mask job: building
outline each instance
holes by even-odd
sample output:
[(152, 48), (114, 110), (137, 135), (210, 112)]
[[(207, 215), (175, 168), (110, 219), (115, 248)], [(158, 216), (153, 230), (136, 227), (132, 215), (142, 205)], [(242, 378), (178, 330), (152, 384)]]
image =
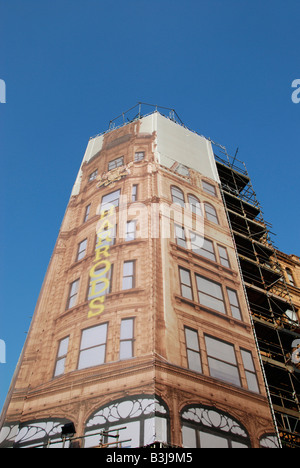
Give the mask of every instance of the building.
[[(139, 112), (134, 119), (116, 128), (111, 124), (108, 131), (90, 139), (76, 179), (38, 301), (31, 326), (1, 417), (0, 447), (67, 446), (71, 443), (60, 436), (70, 428), (76, 435), (71, 444), (88, 447), (115, 443), (117, 433), (121, 447), (144, 447), (157, 442), (171, 447), (254, 447), (280, 447), (287, 434), (286, 428), (280, 426), (268, 377), (276, 381), (274, 358), (263, 347), (262, 342), (273, 339), (272, 334), (286, 334), (290, 338), (299, 336), (293, 317), (285, 312), (293, 310), (275, 290), (277, 286), (288, 288), (273, 263), (274, 248), (269, 245), (264, 222), (256, 218), (261, 214), (255, 202), (242, 198), (250, 179), (247, 174), (238, 172), (232, 164), (216, 155), (211, 141), (184, 127), (173, 111), (166, 117), (156, 109), (148, 115), (143, 115)], [(289, 407), (275, 400), (282, 414), (295, 418), (295, 406), (299, 387), (295, 388), (296, 395)], [(298, 370), (295, 363), (284, 361), (285, 371), (293, 382)], [(269, 319), (268, 312), (261, 311), (270, 299), (276, 304), (276, 318)], [(288, 443), (297, 443), (297, 427)]]

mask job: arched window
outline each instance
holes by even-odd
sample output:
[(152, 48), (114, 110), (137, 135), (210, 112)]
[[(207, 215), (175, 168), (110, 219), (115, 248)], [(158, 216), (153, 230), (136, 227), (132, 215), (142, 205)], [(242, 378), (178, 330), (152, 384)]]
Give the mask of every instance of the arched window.
[(175, 186), (172, 186), (171, 189), (171, 194), (173, 203), (176, 203), (182, 206), (184, 206), (185, 202), (184, 199), (184, 195), (182, 191), (182, 190)]
[(202, 211), (200, 201), (197, 197), (191, 194), (189, 194), (188, 197), (188, 201), (190, 208), (190, 210), (194, 213), (199, 216), (202, 216)]
[[(93, 447), (99, 445), (100, 435), (101, 431), (116, 430), (121, 427), (126, 428), (120, 431), (120, 440), (130, 440), (120, 445), (123, 447), (141, 447), (146, 446), (156, 441), (168, 443), (169, 437), (169, 412), (166, 404), (153, 395), (137, 395), (112, 402), (107, 405), (100, 408), (89, 418), (86, 424), (85, 437), (85, 447)], [(104, 436), (104, 443), (115, 442), (114, 437)]]
[(210, 221), (216, 223), (214, 224), (219, 224), (218, 217), (215, 208), (210, 204), (206, 202), (205, 201), (204, 206), (206, 218)]
[(219, 411), (214, 408), (198, 406), (189, 406), (184, 408), (181, 414), (182, 434), (183, 446), (189, 448), (250, 448), (250, 440), (248, 434), (240, 422), (239, 422), (227, 414)]
[(263, 436), (260, 440), (260, 448), (279, 448), (278, 438), (273, 434), (269, 435), (267, 435)]

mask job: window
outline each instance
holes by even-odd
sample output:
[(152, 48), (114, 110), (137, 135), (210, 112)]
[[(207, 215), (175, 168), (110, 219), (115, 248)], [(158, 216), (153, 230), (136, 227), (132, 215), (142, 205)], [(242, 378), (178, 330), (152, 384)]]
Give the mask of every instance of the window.
[(215, 186), (203, 180), (202, 183), (203, 190), (207, 193), (211, 195), (216, 196), (216, 191)]
[(136, 239), (136, 220), (132, 220), (126, 223), (126, 228), (125, 241), (131, 241)]
[(252, 355), (250, 351), (245, 350), (241, 349), (241, 353), (245, 372), (247, 381), (248, 389), (253, 392), (260, 393), (259, 390), (257, 378)]
[(77, 256), (76, 260), (78, 261), (85, 257), (87, 244), (87, 239), (86, 239), (79, 243), (78, 247)]
[(134, 160), (136, 161), (140, 161), (144, 159), (145, 157), (145, 152), (143, 151), (139, 151), (141, 152), (135, 152), (135, 155)]
[(115, 191), (103, 196), (102, 199), (100, 212), (101, 211), (109, 210), (112, 205), (116, 207), (118, 207), (119, 206), (120, 190), (117, 190)]
[(111, 288), (113, 271), (113, 266), (112, 263), (109, 269), (104, 275), (100, 274), (105, 271), (105, 267), (94, 270), (94, 277), (90, 278), (90, 282), (88, 292), (88, 300), (108, 294), (111, 292)]
[(190, 208), (191, 211), (195, 214), (199, 216), (202, 216), (202, 211), (200, 202), (198, 198), (193, 195), (189, 194), (191, 195), (188, 195), (188, 201)]
[(186, 166), (180, 163), (177, 163), (177, 165), (175, 169), (173, 170), (177, 173), (183, 176), (188, 177), (190, 176), (189, 168)]
[(177, 245), (178, 245), (184, 248), (187, 248), (187, 246), (185, 232), (184, 228), (178, 225), (175, 225), (174, 228), (174, 232)]
[(185, 327), (185, 332), (186, 344), (187, 354), (188, 368), (194, 371), (202, 373), (202, 370), (200, 355), (200, 352), (198, 336), (198, 332), (195, 330)]
[(135, 261), (128, 261), (123, 263), (123, 273), (122, 290), (126, 290), (131, 289), (135, 287)]
[(183, 445), (186, 448), (246, 448), (250, 447), (250, 440), (248, 434), (239, 422), (227, 414), (220, 411), (212, 407), (204, 407), (205, 406), (189, 406), (183, 409), (181, 416)]
[(88, 219), (90, 211), (91, 204), (89, 204), (90, 205), (87, 205), (85, 210), (84, 221), (83, 220), (84, 224)]
[(124, 319), (121, 321), (120, 340), (120, 358), (121, 360), (128, 359), (132, 358), (134, 354), (133, 350), (134, 330), (134, 321), (133, 317), (128, 319)]
[(113, 160), (108, 163), (108, 171), (109, 171), (116, 168), (121, 166), (124, 165), (124, 155)]
[(214, 250), (213, 242), (198, 235), (198, 234), (192, 232), (190, 233), (191, 237), (191, 247), (193, 252), (213, 261), (216, 261)]
[(238, 386), (241, 386), (240, 378), (234, 349), (233, 345), (230, 344), (209, 336), (205, 336), (209, 368), (211, 377), (219, 379)]
[(289, 282), (292, 286), (295, 286), (295, 284), (293, 276), (291, 270), (288, 268), (286, 268), (286, 271)]
[(211, 309), (213, 309), (224, 314), (226, 314), (222, 289), (221, 285), (213, 281), (200, 276), (196, 275), (199, 303)]
[(55, 369), (54, 373), (54, 377), (60, 376), (60, 375), (64, 374), (65, 367), (65, 363), (67, 355), (69, 342), (69, 337), (66, 337), (59, 342), (59, 346), (56, 361)]
[(179, 205), (184, 207), (184, 195), (182, 191), (178, 188), (174, 186), (171, 187), (171, 192), (173, 204), (174, 203), (180, 204)]
[(236, 291), (235, 291), (231, 289), (227, 288), (227, 291), (229, 299), (231, 312), (233, 317), (239, 320), (241, 320), (242, 319), (241, 314), (238, 298)]
[(96, 179), (98, 172), (97, 168), (96, 170), (92, 172), (89, 176), (89, 181), (92, 181)]
[(222, 246), (218, 245), (218, 250), (220, 259), (220, 263), (224, 266), (230, 268), (230, 265), (226, 248)]
[(216, 224), (219, 224), (217, 215), (216, 211), (214, 207), (208, 203), (205, 202), (204, 205), (205, 212), (207, 220), (208, 220)]
[[(120, 448), (134, 448), (146, 446), (158, 441), (169, 442), (169, 412), (167, 407), (163, 401), (152, 394), (148, 395), (143, 394), (139, 395), (125, 396), (124, 398), (110, 402), (96, 410), (89, 418), (86, 423), (84, 445), (85, 448), (99, 446), (99, 434), (103, 431), (105, 431), (103, 443), (109, 443), (111, 442), (116, 443), (116, 439), (112, 437), (117, 432), (112, 432), (110, 437), (109, 431), (115, 431), (121, 427), (125, 428), (120, 432)], [(127, 442), (121, 442), (123, 440)]]
[(117, 230), (117, 226), (115, 223), (112, 227), (108, 227), (108, 225), (106, 225), (104, 229), (101, 230), (103, 231), (98, 231), (96, 238), (96, 243), (95, 250), (96, 250), (105, 246), (110, 245), (110, 246), (115, 244), (116, 240)]
[(181, 290), (181, 295), (186, 298), (192, 300), (193, 300), (193, 294), (192, 289), (190, 272), (187, 270), (181, 267), (179, 267), (180, 282)]
[(285, 314), (288, 318), (291, 324), (298, 324), (299, 322), (297, 312), (289, 309), (285, 311)]
[(132, 194), (131, 201), (133, 202), (137, 201), (137, 197), (138, 185), (133, 185), (132, 188)]
[(108, 325), (106, 323), (94, 327), (83, 330), (81, 339), (80, 352), (79, 356), (78, 369), (82, 369), (102, 364), (105, 362), (106, 345), (107, 335), (107, 331)]
[(71, 283), (70, 287), (69, 296), (67, 304), (67, 309), (69, 309), (75, 306), (76, 305), (78, 292), (79, 286), (79, 279), (78, 279)]

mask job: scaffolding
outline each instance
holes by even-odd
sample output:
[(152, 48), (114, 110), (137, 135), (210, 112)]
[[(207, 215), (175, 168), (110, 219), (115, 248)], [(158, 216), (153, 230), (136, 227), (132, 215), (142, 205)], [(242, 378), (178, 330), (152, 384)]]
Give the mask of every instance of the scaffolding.
[(245, 165), (242, 161), (230, 157), (224, 147), (212, 142), (215, 154), (215, 158), (221, 183), (220, 187), (234, 241), (245, 290), (250, 310), (253, 327), (259, 351), (272, 411), (283, 448), (300, 448), (300, 369), (291, 362), (291, 345), (294, 339), (300, 338), (300, 323), (291, 319), (291, 313), (296, 316), (297, 311), (293, 303), (271, 236), (270, 225), (264, 220), (262, 211), (258, 201)]

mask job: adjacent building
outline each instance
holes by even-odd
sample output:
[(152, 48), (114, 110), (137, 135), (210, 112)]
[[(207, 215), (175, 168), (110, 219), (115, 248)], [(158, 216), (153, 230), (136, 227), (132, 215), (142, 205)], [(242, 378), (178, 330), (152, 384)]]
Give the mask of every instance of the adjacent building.
[[(123, 447), (145, 447), (157, 442), (170, 447), (217, 447), (238, 448), (281, 447), (284, 440), (289, 445), (299, 444), (299, 372), (297, 368), (298, 348), (285, 348), (299, 338), (299, 260), (274, 251), (267, 237), (267, 230), (255, 201), (242, 199), (250, 181), (248, 174), (239, 172), (228, 160), (218, 157), (212, 142), (185, 127), (171, 116), (163, 116), (157, 109), (148, 115), (139, 115), (133, 120), (90, 139), (75, 182), (38, 301), (30, 329), (1, 417), (0, 447), (69, 446), (70, 442), (61, 438), (62, 428), (71, 425), (76, 432), (72, 446), (91, 447), (115, 442), (113, 435), (120, 434), (119, 444)], [(294, 281), (292, 285), (286, 268), (284, 281), (278, 263), (291, 268)], [(272, 352), (278, 345), (273, 335), (285, 341), (279, 357)], [(277, 287), (288, 291), (288, 299), (277, 291)], [(296, 424), (287, 429), (286, 418)], [(274, 254), (279, 258), (275, 268)], [(292, 384), (295, 395), (289, 395)]]

